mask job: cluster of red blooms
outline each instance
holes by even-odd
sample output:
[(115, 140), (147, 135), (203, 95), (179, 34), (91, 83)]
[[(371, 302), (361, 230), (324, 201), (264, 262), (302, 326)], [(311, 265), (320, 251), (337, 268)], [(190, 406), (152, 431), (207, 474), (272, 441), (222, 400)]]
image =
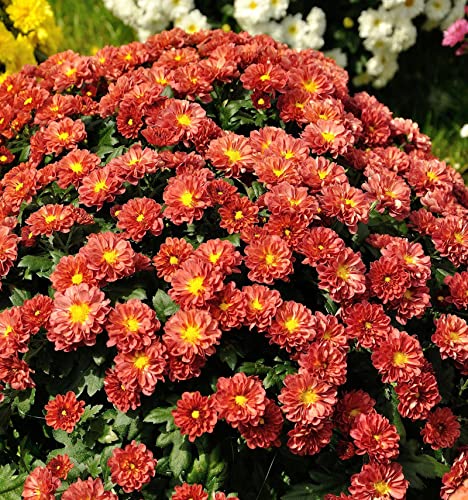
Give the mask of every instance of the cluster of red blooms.
[[(1, 84), (0, 144), (5, 172), (0, 182), (0, 276), (8, 279), (19, 253), (37, 252), (38, 244), (63, 233), (74, 234), (80, 226), (99, 226), (99, 212), (112, 214), (103, 231), (92, 233), (74, 255), (62, 256), (49, 277), (55, 298), (39, 295), (0, 313), (0, 380), (16, 391), (34, 386), (34, 373), (23, 358), (32, 336), (43, 330), (56, 349), (67, 352), (95, 344), (98, 335), (107, 335), (107, 346), (117, 351), (103, 383), (109, 402), (123, 412), (140, 407), (141, 395), (152, 396), (158, 383), (198, 378), (208, 358), (214, 355), (224, 332), (242, 328), (261, 333), (275, 349), (296, 363), (297, 372), (286, 376), (280, 394), (267, 394), (260, 378), (239, 373), (218, 379), (215, 393), (183, 392), (173, 413), (175, 423), (190, 441), (213, 431), (219, 419), (238, 430), (249, 448), (280, 446), (283, 426), (287, 428), (287, 446), (296, 455), (314, 455), (330, 443), (334, 431), (340, 434), (340, 456), (366, 455), (369, 461), (351, 478), (350, 499), (403, 499), (408, 485), (397, 462), (399, 437), (395, 427), (375, 409), (375, 400), (362, 390), (345, 390), (349, 349), (366, 349), (384, 384), (393, 384), (402, 417), (425, 421), (421, 439), (433, 449), (452, 447), (460, 435), (460, 425), (449, 407), (435, 408), (441, 399), (432, 367), (423, 354), (422, 336), (402, 330), (412, 321), (431, 314), (431, 306), (445, 308), (436, 318), (431, 340), (462, 374), (468, 373), (468, 325), (457, 312), (468, 307), (468, 192), (459, 173), (432, 156), (430, 141), (412, 121), (393, 117), (389, 109), (365, 92), (350, 96), (347, 89), (347, 74), (322, 54), (311, 50), (296, 52), (266, 37), (218, 31), (187, 34), (177, 29), (121, 48), (106, 47), (90, 58), (67, 51), (9, 77)], [(258, 111), (276, 110), (284, 123), (293, 122), (300, 132), (295, 136), (271, 125), (243, 134), (223, 130), (207, 110), (216, 98), (215, 86), (241, 85)], [(162, 326), (151, 307), (138, 298), (112, 304), (107, 294), (113, 283), (138, 273), (152, 273), (179, 308)], [(139, 490), (155, 474), (155, 461), (144, 445), (134, 443), (116, 450), (109, 462), (112, 480), (127, 492)], [(290, 282), (292, 290), (298, 265), (311, 278), (308, 285), (340, 306), (336, 315), (310, 310), (298, 300), (284, 300), (274, 282)], [(92, 142), (84, 117), (115, 122), (124, 144), (132, 144), (110, 160), (87, 148)], [(58, 396), (46, 406), (46, 424), (71, 433), (85, 405), (70, 393)], [(38, 491), (46, 497), (58, 488), (60, 480), (49, 468), (37, 468), (26, 480), (24, 498)], [(203, 222), (214, 219), (223, 236), (239, 235), (241, 245), (208, 234), (196, 248), (180, 235), (188, 223), (203, 232)], [(62, 498), (115, 498), (96, 478), (72, 484)], [(17, 164), (8, 142), (32, 130), (28, 160)], [(173, 499), (208, 498), (201, 485), (176, 486)], [(435, 284), (431, 247), (451, 271), (439, 289)], [(392, 234), (372, 232), (359, 249), (360, 228), (377, 229), (383, 220), (392, 220)], [(67, 193), (69, 204), (36, 202), (46, 190)], [(153, 241), (154, 254), (146, 255), (137, 251), (142, 241)], [(156, 190), (147, 188), (154, 178), (166, 179)], [(404, 227), (405, 237), (395, 236), (395, 227)], [(163, 90), (170, 85), (173, 97)], [(247, 195), (238, 190), (247, 185)]]

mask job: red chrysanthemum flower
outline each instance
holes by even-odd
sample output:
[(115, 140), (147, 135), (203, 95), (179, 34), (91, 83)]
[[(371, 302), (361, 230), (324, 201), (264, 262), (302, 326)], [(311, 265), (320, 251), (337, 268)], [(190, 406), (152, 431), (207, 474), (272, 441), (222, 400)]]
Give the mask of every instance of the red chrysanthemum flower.
[(155, 334), (159, 329), (161, 325), (156, 316), (155, 311), (138, 299), (131, 299), (122, 304), (118, 303), (110, 312), (107, 319), (106, 328), (109, 335), (107, 346), (111, 346), (116, 345), (119, 352), (128, 352), (134, 350), (138, 350), (150, 345), (155, 338)]
[(353, 304), (343, 312), (344, 320), (346, 324), (346, 335), (351, 339), (356, 338), (358, 343), (363, 347), (369, 349), (384, 342), (388, 337), (391, 331), (390, 321), (390, 317), (385, 314), (382, 304), (373, 304), (363, 300), (362, 302)]
[(332, 260), (345, 249), (345, 242), (340, 238), (336, 232), (331, 229), (320, 226), (309, 229), (298, 246), (297, 251), (304, 255), (306, 258), (301, 262), (304, 264), (308, 264), (314, 266)]
[(234, 195), (222, 206), (218, 210), (221, 220), (219, 224), (221, 228), (226, 229), (229, 234), (239, 233), (247, 228), (254, 226), (258, 221), (259, 207), (245, 196)]
[(93, 286), (97, 285), (97, 281), (94, 276), (94, 274), (88, 267), (86, 259), (81, 255), (78, 254), (74, 256), (63, 256), (60, 260), (50, 276), (52, 287), (59, 292), (64, 292), (72, 286), (83, 284)]
[(93, 273), (95, 278), (100, 281), (106, 283), (112, 282), (132, 274), (135, 269), (135, 253), (128, 241), (124, 240), (121, 236), (111, 232), (103, 232), (89, 235), (87, 243), (80, 249), (78, 255), (82, 256), (86, 259), (88, 267)]
[(171, 495), (171, 500), (208, 500), (208, 493), (204, 490), (202, 485), (198, 484), (192, 484), (184, 483), (179, 486), (175, 486), (174, 492), (172, 496)]
[(62, 189), (66, 189), (71, 185), (79, 187), (82, 179), (92, 171), (97, 168), (100, 163), (100, 158), (94, 154), (85, 149), (75, 149), (62, 158), (56, 165), (57, 177), (57, 185)]
[(376, 402), (373, 398), (371, 398), (367, 392), (360, 390), (354, 390), (349, 392), (344, 393), (338, 401), (335, 411), (334, 418), (342, 432), (348, 433), (353, 425), (356, 418), (361, 414), (367, 414), (372, 412)]
[(37, 294), (33, 298), (25, 300), (21, 307), (21, 319), (24, 326), (31, 334), (35, 334), (39, 331), (41, 327), (45, 327), (48, 323), (49, 318), (53, 307), (53, 299), (48, 296)]
[(26, 390), (24, 389), (35, 387), (35, 384), (31, 377), (34, 372), (24, 360), (20, 359), (16, 356), (10, 356), (7, 358), (0, 357), (0, 379), (11, 386), (9, 387), (14, 390)]
[(268, 236), (260, 240), (253, 242), (245, 248), (245, 264), (249, 269), (248, 278), (252, 281), (263, 283), (272, 284), (274, 280), (280, 279), (287, 282), (287, 276), (293, 272), (293, 260), (292, 253), (288, 245), (279, 236)]
[(372, 292), (385, 303), (401, 298), (410, 285), (410, 277), (398, 260), (390, 257), (381, 257), (379, 260), (371, 262), (368, 276), (370, 283), (370, 288)]
[(281, 443), (279, 438), (283, 425), (283, 421), (284, 421), (281, 410), (272, 400), (267, 399), (264, 413), (256, 425), (247, 425), (243, 424), (239, 426), (239, 431), (246, 441), (247, 446), (252, 449), (259, 448), (269, 448), (273, 446), (280, 446)]
[(246, 376), (243, 372), (234, 374), (231, 378), (220, 377), (217, 382), (217, 391), (215, 395), (215, 405), (219, 419), (225, 419), (232, 427), (236, 428), (242, 425), (258, 425), (265, 411), (267, 400), (265, 391), (259, 379), (255, 376)]
[(85, 401), (77, 400), (75, 393), (69, 390), (64, 396), (59, 394), (45, 406), (46, 414), (46, 424), (56, 430), (61, 429), (68, 433), (72, 432), (75, 426), (80, 419), (84, 412)]
[(47, 469), (51, 471), (52, 475), (57, 478), (66, 480), (69, 472), (74, 466), (67, 454), (57, 455), (53, 458), (47, 463)]
[(430, 414), (424, 427), (421, 431), (421, 434), (425, 443), (430, 445), (432, 449), (437, 450), (441, 448), (449, 448), (453, 447), (455, 443), (460, 436), (460, 424), (450, 408), (444, 407), (446, 408), (437, 408)]
[(216, 294), (209, 304), (209, 311), (215, 320), (217, 320), (222, 331), (228, 331), (235, 328), (239, 328), (244, 322), (246, 314), (246, 298), (242, 291), (237, 288), (234, 282), (228, 282), (221, 291)]
[(185, 222), (191, 223), (202, 218), (206, 208), (210, 206), (211, 201), (207, 191), (206, 181), (202, 176), (189, 174), (181, 174), (169, 179), (168, 183), (163, 193), (163, 198), (166, 205), (163, 215), (170, 220), (173, 224), (180, 225)]
[(246, 300), (246, 310), (245, 325), (248, 325), (250, 330), (255, 328), (260, 332), (267, 330), (275, 315), (278, 307), (282, 304), (282, 300), (280, 294), (277, 290), (267, 288), (266, 286), (256, 284), (251, 286), (244, 286), (242, 290)]
[[(466, 486), (468, 470), (468, 450), (463, 450), (459, 456), (455, 459), (449, 472), (446, 473), (442, 478), (443, 485), (440, 492), (440, 495), (443, 500), (448, 500), (455, 499), (455, 493)], [(464, 497), (460, 497), (455, 500), (464, 500)]]
[(309, 343), (306, 351), (300, 355), (298, 362), (300, 367), (298, 373), (308, 373), (313, 375), (318, 379), (335, 386), (341, 385), (346, 382), (347, 364), (347, 357), (345, 351), (330, 343), (322, 341)]
[(355, 234), (357, 231), (359, 221), (367, 225), (368, 221), (370, 202), (365, 193), (358, 189), (351, 186), (347, 183), (339, 184), (334, 183), (322, 189), (322, 194), (319, 198), (319, 205), (324, 215), (331, 217), (335, 217), (346, 225), (351, 233)]
[(315, 376), (308, 373), (294, 374), (287, 375), (283, 382), (284, 386), (282, 389), (278, 399), (283, 405), (282, 409), (286, 413), (286, 418), (292, 422), (299, 422), (313, 424), (317, 424), (333, 412), (333, 407), (336, 402), (336, 389), (329, 384), (315, 378)]
[(303, 180), (303, 183), (308, 186), (313, 194), (321, 192), (324, 187), (334, 184), (348, 184), (348, 178), (344, 169), (344, 168), (329, 160), (322, 156), (318, 156), (317, 158), (308, 158), (300, 165), (299, 170)]
[(212, 433), (218, 420), (214, 398), (203, 396), (197, 391), (192, 393), (186, 392), (183, 393), (181, 399), (178, 400), (176, 409), (172, 411), (175, 425), (180, 429), (181, 434), (188, 435), (189, 441), (193, 442), (196, 438), (201, 436), (206, 433)]
[(234, 245), (229, 240), (220, 240), (219, 238), (215, 238), (201, 244), (195, 251), (193, 256), (206, 261), (213, 265), (215, 270), (224, 275), (241, 272), (238, 268), (242, 262), (242, 255), (236, 250)]
[(451, 303), (458, 309), (466, 309), (468, 306), (468, 271), (461, 272), (457, 272), (452, 276), (447, 276), (444, 281), (448, 286), (449, 288), (450, 295), (447, 300)]
[(288, 433), (288, 438), (287, 445), (292, 453), (300, 456), (313, 455), (317, 454), (320, 450), (330, 443), (333, 431), (333, 425), (331, 421), (328, 420), (324, 420), (317, 424), (305, 423), (298, 422)]
[(388, 419), (375, 412), (362, 413), (355, 418), (349, 435), (353, 438), (356, 449), (356, 453), (362, 455), (367, 453), (370, 459), (380, 462), (387, 462), (398, 455), (399, 451), (399, 435), (394, 425), (389, 422)]
[(54, 300), (54, 306), (49, 321), (49, 327), (47, 337), (50, 341), (55, 343), (56, 350), (71, 351), (82, 345), (94, 345), (96, 341), (96, 335), (102, 331), (105, 319), (109, 311), (109, 299), (105, 299), (104, 293), (96, 287), (91, 287), (85, 284), (71, 286), (62, 293), (56, 292)]
[(287, 73), (278, 65), (274, 65), (269, 61), (265, 63), (252, 64), (247, 67), (241, 76), (240, 79), (246, 89), (266, 92), (277, 91), (281, 90), (285, 85), (288, 78)]
[(164, 380), (164, 374), (166, 367), (166, 347), (157, 340), (150, 345), (138, 350), (118, 354), (115, 358), (115, 369), (118, 376), (124, 386), (132, 386), (136, 383), (144, 395), (151, 395), (154, 391), (158, 380)]
[(318, 285), (320, 289), (323, 289), (328, 291), (332, 300), (339, 302), (350, 299), (357, 295), (363, 294), (366, 290), (365, 271), (366, 270), (359, 253), (355, 253), (350, 248), (346, 248), (333, 258), (322, 263), (317, 266), (317, 272), (320, 280)]
[(142, 443), (137, 444), (134, 440), (124, 448), (114, 448), (112, 455), (107, 462), (111, 472), (111, 477), (112, 481), (120, 486), (127, 493), (134, 491), (140, 491), (144, 484), (148, 483), (155, 474), (155, 469), (157, 462), (153, 457), (153, 453)]
[(436, 249), (442, 257), (446, 257), (456, 266), (468, 265), (468, 220), (460, 216), (452, 215), (441, 219), (437, 219), (435, 230), (430, 234)]
[(21, 314), (21, 309), (18, 307), (14, 307), (10, 309), (5, 309), (0, 312), (0, 358), (7, 358), (20, 352), (22, 353), (28, 351), (28, 343), (30, 338), (31, 332), (27, 330), (22, 321)]
[(301, 136), (314, 154), (321, 155), (328, 152), (334, 158), (345, 154), (354, 142), (354, 137), (351, 131), (346, 128), (342, 123), (331, 120), (320, 120), (315, 123), (311, 123), (307, 125), (301, 135)]
[(383, 383), (392, 382), (405, 382), (420, 374), (423, 366), (424, 358), (421, 346), (417, 338), (411, 336), (404, 332), (394, 329), (392, 333), (388, 336), (387, 341), (375, 347), (372, 356), (372, 363), (382, 376)]
[(435, 319), (436, 330), (430, 339), (440, 348), (442, 360), (450, 357), (462, 363), (468, 359), (468, 325), (464, 319), (452, 314), (442, 314), (439, 318)]
[(221, 170), (225, 177), (233, 177), (237, 178), (244, 172), (253, 170), (254, 162), (253, 150), (250, 145), (248, 139), (232, 132), (227, 132), (220, 137), (210, 142), (206, 155), (216, 169)]
[(140, 406), (140, 390), (138, 384), (136, 383), (129, 385), (124, 385), (120, 379), (116, 370), (114, 369), (107, 369), (104, 379), (104, 388), (109, 402), (113, 404), (119, 411), (126, 413), (131, 408), (133, 410)]
[(276, 156), (271, 153), (261, 157), (256, 161), (254, 169), (256, 175), (259, 181), (263, 183), (270, 189), (274, 186), (284, 182), (287, 182), (291, 184), (297, 184), (300, 180), (300, 175), (298, 170), (298, 166), (296, 163), (281, 156)]
[(223, 288), (223, 275), (209, 262), (193, 256), (181, 265), (179, 269), (173, 274), (171, 282), (172, 287), (169, 291), (169, 296), (178, 304), (183, 308), (198, 307), (202, 307), (206, 306), (207, 302), (214, 297), (215, 293), (219, 291)]
[(93, 500), (118, 500), (118, 495), (110, 491), (106, 491), (100, 478), (93, 479), (92, 477), (89, 477), (85, 480), (79, 479), (71, 484), (64, 492), (62, 496), (62, 500), (92, 499)]
[(26, 500), (55, 500), (55, 493), (61, 483), (60, 479), (52, 474), (52, 473), (47, 467), (36, 467), (27, 477), (24, 484), (22, 494), (22, 498)]
[(169, 318), (164, 327), (164, 331), (163, 340), (167, 348), (168, 352), (171, 356), (181, 357), (184, 361), (189, 362), (196, 356), (209, 356), (215, 352), (215, 347), (219, 342), (221, 334), (217, 321), (213, 319), (209, 312), (203, 310), (193, 309), (179, 311)]
[(2, 225), (0, 228), (0, 277), (7, 275), (10, 269), (17, 257), (17, 246), (19, 239), (19, 237), (12, 233), (8, 227)]
[(404, 477), (401, 464), (395, 463), (383, 464), (373, 463), (368, 464), (364, 464), (360, 472), (351, 476), (351, 485), (349, 488), (352, 498), (361, 500), (392, 500), (390, 499), (404, 500), (409, 483)]
[(45, 130), (41, 132), (44, 143), (44, 149), (47, 154), (54, 153), (58, 155), (65, 149), (74, 149), (80, 141), (84, 140), (86, 137), (85, 124), (80, 120), (73, 120), (68, 117), (66, 117), (61, 120), (50, 122)]
[(48, 204), (43, 206), (38, 210), (30, 215), (25, 222), (29, 227), (29, 229), (33, 236), (41, 235), (50, 236), (56, 231), (68, 233), (75, 222), (73, 215), (75, 214), (72, 206), (65, 206), (57, 204)]
[(194, 249), (192, 245), (182, 238), (174, 238), (168, 237), (165, 241), (159, 248), (159, 250), (153, 258), (153, 263), (156, 268), (158, 276), (168, 282), (171, 282), (173, 275), (180, 267), (192, 254)]
[(152, 199), (146, 198), (133, 198), (123, 205), (119, 210), (117, 216), (117, 227), (125, 231), (125, 234), (135, 241), (141, 241), (149, 230), (153, 235), (158, 236), (163, 231), (163, 220), (161, 216), (161, 206)]
[(284, 301), (276, 311), (276, 315), (268, 329), (266, 335), (270, 340), (271, 344), (276, 344), (284, 348), (289, 352), (293, 352), (293, 350), (300, 351), (309, 343), (314, 334), (314, 329), (315, 321), (311, 311), (302, 304), (294, 301)]
[(437, 381), (434, 375), (429, 372), (422, 372), (420, 376), (413, 377), (409, 380), (405, 382), (399, 383), (395, 386), (395, 391), (399, 398), (398, 411), (402, 416), (413, 420), (426, 419), (429, 412), (434, 406), (440, 402), (441, 398), (438, 388)]

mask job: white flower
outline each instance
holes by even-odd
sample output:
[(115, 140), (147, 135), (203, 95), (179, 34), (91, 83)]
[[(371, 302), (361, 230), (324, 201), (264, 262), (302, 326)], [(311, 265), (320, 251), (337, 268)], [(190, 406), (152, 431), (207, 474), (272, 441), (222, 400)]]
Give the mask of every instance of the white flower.
[(202, 30), (209, 29), (209, 25), (207, 19), (198, 9), (195, 9), (175, 20), (174, 25), (176, 27), (178, 27), (191, 34)]
[(366, 49), (371, 52), (374, 52), (387, 50), (391, 50), (391, 36), (387, 36), (378, 38), (375, 37), (371, 37), (364, 39), (363, 44)]
[(295, 48), (303, 48), (304, 44), (303, 43), (304, 36), (308, 33), (308, 27), (305, 21), (302, 18), (300, 13), (295, 15), (290, 15), (286, 16), (280, 24), (282, 28), (281, 40)]
[(286, 15), (286, 12), (289, 5), (289, 0), (269, 0), (269, 17), (273, 19), (280, 19)]
[(323, 10), (317, 7), (313, 7), (307, 16), (306, 21), (309, 26), (310, 30), (317, 36), (321, 37), (324, 35), (326, 27), (326, 18), (325, 14)]
[(393, 21), (394, 17), (388, 11), (381, 9), (377, 10), (371, 9), (367, 9), (361, 13), (358, 19), (359, 27), (359, 34), (361, 38), (382, 38), (391, 34), (393, 30)]
[[(186, 15), (195, 8), (194, 0), (165, 0), (163, 3), (163, 11), (168, 18), (173, 21), (181, 18)], [(153, 0), (143, 0), (150, 4), (154, 4)]]
[(425, 13), (428, 19), (432, 21), (439, 22), (447, 15), (451, 8), (451, 0), (427, 0), (425, 7)]
[(405, 3), (405, 0), (382, 0), (382, 4), (385, 9), (391, 9), (404, 3)]
[(391, 12), (394, 12), (397, 17), (401, 19), (411, 19), (422, 13), (424, 9), (425, 0), (406, 0), (405, 2), (391, 10)]
[(244, 29), (248, 32), (253, 35), (263, 34), (268, 34), (273, 38), (277, 40), (281, 40), (282, 34), (282, 28), (280, 24), (274, 21), (268, 21), (270, 22), (265, 22), (254, 24), (249, 25), (249, 24), (244, 25)]
[(445, 30), (454, 22), (459, 19), (464, 17), (465, 0), (456, 0), (454, 5), (452, 9), (446, 18), (442, 21), (441, 26), (441, 30)]
[(336, 48), (325, 52), (325, 55), (335, 60), (338, 65), (344, 68), (346, 67), (348, 61), (347, 54), (340, 49)]
[(376, 88), (381, 88), (385, 86), (394, 76), (398, 68), (397, 56), (389, 52), (384, 52), (378, 55), (380, 59), (381, 71), (379, 75), (373, 80), (372, 85)]
[(465, 124), (464, 124), (460, 131), (460, 137), (463, 138), (468, 138), (468, 123), (467, 123)]
[(269, 18), (269, 14), (270, 4), (269, 0), (234, 0), (234, 17), (243, 29), (245, 25), (251, 25), (267, 21)]
[(396, 26), (392, 35), (390, 38), (390, 50), (393, 52), (398, 53), (406, 50), (412, 46), (416, 42), (417, 36), (417, 30), (411, 20), (407, 19), (408, 20), (403, 20)]
[(396, 62), (397, 58), (395, 54), (391, 52), (382, 50), (377, 52), (367, 61), (366, 66), (366, 70), (369, 75), (375, 76), (379, 76), (385, 72), (389, 73), (391, 68), (395, 68), (393, 74), (395, 73), (398, 66)]
[(324, 44), (324, 39), (320, 36), (317, 35), (313, 32), (307, 29), (298, 43), (295, 47), (302, 49), (311, 48), (317, 50), (321, 48)]

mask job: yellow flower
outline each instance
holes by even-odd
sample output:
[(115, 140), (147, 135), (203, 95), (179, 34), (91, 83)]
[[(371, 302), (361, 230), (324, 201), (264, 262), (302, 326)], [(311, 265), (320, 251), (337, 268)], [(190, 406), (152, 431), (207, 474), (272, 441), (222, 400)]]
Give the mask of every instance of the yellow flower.
[(53, 13), (50, 6), (46, 0), (37, 0), (33, 1), (29, 0), (12, 0), (11, 4), (5, 9), (10, 18), (16, 28), (26, 34), (31, 31), (36, 30), (39, 26), (43, 25), (46, 20), (53, 20)]
[(22, 35), (18, 35), (12, 48), (12, 52), (9, 54), (10, 60), (6, 62), (6, 68), (7, 72), (12, 73), (20, 71), (25, 64), (29, 64), (33, 65), (36, 64), (34, 53), (34, 48), (27, 37)]
[(11, 32), (8, 31), (4, 24), (0, 20), (0, 47), (2, 48), (0, 51), (0, 62), (5, 64), (11, 60), (11, 56), (15, 43), (15, 39)]

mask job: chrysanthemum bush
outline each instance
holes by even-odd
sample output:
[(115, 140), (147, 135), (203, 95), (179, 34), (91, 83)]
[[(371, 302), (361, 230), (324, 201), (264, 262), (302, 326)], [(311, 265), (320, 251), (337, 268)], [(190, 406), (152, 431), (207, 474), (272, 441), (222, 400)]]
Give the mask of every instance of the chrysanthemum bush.
[[(385, 86), (395, 75), (399, 67), (399, 55), (417, 43), (418, 37), (422, 31), (433, 31), (432, 36), (442, 42), (441, 30), (447, 29), (453, 22), (464, 17), (465, 0), (381, 0), (353, 1), (259, 0), (219, 0), (215, 2), (208, 0), (104, 0), (104, 5), (115, 15), (135, 30), (139, 39), (143, 41), (151, 34), (172, 26), (179, 27), (191, 33), (210, 27), (244, 30), (252, 34), (266, 33), (294, 48), (324, 49), (343, 66), (347, 66), (356, 85), (371, 84), (377, 88)], [(422, 51), (427, 50), (423, 41), (418, 41)]]
[(431, 154), (431, 142), (411, 120), (393, 117), (390, 110), (366, 93), (348, 95), (346, 72), (318, 51), (294, 51), (266, 36), (207, 31), (190, 35), (175, 29), (123, 47), (106, 47), (90, 58), (66, 51), (8, 78), (0, 87), (2, 104), (0, 268), (2, 279), (0, 326), (1, 433), (0, 448), (0, 497), (5, 498), (95, 498), (252, 499), (343, 498), (364, 499), (460, 498), (466, 488), (468, 461), (465, 432), (468, 348), (468, 271), (468, 191), (458, 173)]

